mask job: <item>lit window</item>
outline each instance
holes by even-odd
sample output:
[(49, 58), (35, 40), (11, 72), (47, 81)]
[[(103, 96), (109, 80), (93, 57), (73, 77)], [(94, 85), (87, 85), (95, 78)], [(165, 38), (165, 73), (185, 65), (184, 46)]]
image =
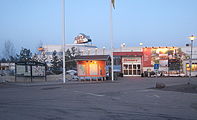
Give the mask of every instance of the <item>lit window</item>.
[[(191, 71), (192, 70), (193, 71), (197, 71), (197, 63), (192, 63)], [(190, 71), (190, 66), (188, 62), (186, 65), (186, 70), (189, 71)]]
[(186, 65), (186, 70), (189, 71), (190, 71), (190, 66), (188, 62)]

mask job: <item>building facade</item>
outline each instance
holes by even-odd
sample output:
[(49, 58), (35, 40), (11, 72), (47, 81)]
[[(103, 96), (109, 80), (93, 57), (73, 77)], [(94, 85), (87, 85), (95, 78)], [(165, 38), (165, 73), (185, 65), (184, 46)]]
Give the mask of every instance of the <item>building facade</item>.
[[(156, 71), (160, 73), (160, 75), (165, 76), (188, 76), (189, 74), (190, 67), (189, 66), (190, 53), (191, 53), (190, 49), (192, 48), (188, 47), (138, 47), (138, 49), (135, 47), (134, 49), (130, 48), (126, 48), (120, 49), (120, 50), (113, 53), (115, 57), (119, 56), (121, 61), (119, 65), (124, 76), (139, 76), (143, 74), (141, 73), (147, 73), (152, 72), (156, 73)], [(194, 47), (192, 58), (192, 71), (191, 75), (193, 76), (197, 76), (197, 54), (195, 54), (197, 51), (197, 47)], [(154, 64), (158, 64), (158, 70), (154, 69)]]
[[(154, 66), (155, 64), (159, 64), (159, 70), (158, 68), (159, 73), (162, 73), (162, 75), (169, 76), (177, 76), (181, 75), (184, 76), (188, 76), (188, 69), (190, 55), (191, 51), (191, 47), (190, 46), (180, 47), (145, 47), (141, 46), (137, 47), (127, 47), (124, 45), (119, 48), (114, 49), (113, 53), (114, 57), (114, 69), (122, 72), (124, 76), (141, 76), (142, 73), (147, 72), (155, 72)], [(105, 48), (106, 47), (101, 48), (97, 48), (97, 47), (93, 45), (81, 44), (69, 44), (65, 45), (66, 49), (70, 49), (73, 47), (77, 48), (79, 51), (80, 55), (110, 55), (111, 51), (110, 50)], [(40, 51), (45, 53), (49, 62), (52, 58), (52, 53), (55, 49), (61, 57), (62, 55), (62, 46), (60, 45), (46, 45), (42, 47), (42, 51)], [(197, 65), (196, 59), (197, 61), (197, 47), (193, 47), (192, 64), (192, 76), (197, 76), (196, 63)]]

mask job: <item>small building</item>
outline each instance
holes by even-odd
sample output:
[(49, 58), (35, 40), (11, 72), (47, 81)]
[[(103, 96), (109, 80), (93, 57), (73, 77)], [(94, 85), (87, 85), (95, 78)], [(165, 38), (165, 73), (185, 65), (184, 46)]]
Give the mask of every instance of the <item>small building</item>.
[(15, 67), (15, 63), (11, 63), (5, 62), (2, 63), (1, 61), (0, 66), (0, 75), (14, 75)]
[(27, 77), (31, 78), (31, 83), (33, 79), (33, 78), (38, 77), (44, 77), (46, 82), (46, 64), (44, 63), (29, 61), (31, 62), (19, 62), (15, 63), (15, 82), (17, 79), (17, 77)]
[(143, 59), (143, 52), (113, 52), (114, 57), (120, 57), (121, 71), (122, 74), (123, 72), (123, 76), (141, 76), (143, 65), (142, 61)]
[[(185, 60), (183, 62), (183, 70), (187, 77), (188, 75), (189, 77), (190, 71), (190, 67), (189, 63), (190, 65), (189, 59)], [(192, 59), (191, 73), (191, 76), (197, 76), (197, 59)]]
[(136, 52), (131, 51), (117, 52), (113, 52), (114, 58), (119, 57), (120, 63), (119, 61), (120, 68), (121, 66), (121, 71), (123, 74), (123, 76), (138, 76), (145, 75), (146, 77), (147, 73), (149, 73), (153, 74), (157, 71), (154, 69), (154, 65), (157, 64), (159, 65), (158, 71), (163, 74), (168, 75), (179, 75), (183, 73), (181, 62), (186, 56), (179, 48), (175, 47), (144, 47), (146, 48), (142, 48), (141, 51), (134, 51)]
[(85, 78), (83, 79), (89, 78), (91, 80), (96, 79), (96, 80), (100, 79), (102, 80), (106, 80), (106, 69), (107, 61), (111, 60), (109, 55), (88, 55), (86, 56), (76, 56), (75, 59), (77, 63), (77, 69), (78, 77), (79, 75), (80, 79)]
[(15, 63), (0, 63), (0, 70), (14, 70), (15, 68)]

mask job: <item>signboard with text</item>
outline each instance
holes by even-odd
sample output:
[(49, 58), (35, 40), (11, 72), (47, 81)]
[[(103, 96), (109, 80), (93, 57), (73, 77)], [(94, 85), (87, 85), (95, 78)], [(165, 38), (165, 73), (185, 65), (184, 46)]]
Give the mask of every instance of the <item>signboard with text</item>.
[(141, 57), (122, 57), (122, 62), (125, 63), (141, 63)]
[(152, 67), (151, 60), (151, 53), (152, 55), (151, 50), (153, 48), (143, 48), (143, 66), (146, 67)]
[(154, 69), (159, 69), (159, 64), (154, 64)]

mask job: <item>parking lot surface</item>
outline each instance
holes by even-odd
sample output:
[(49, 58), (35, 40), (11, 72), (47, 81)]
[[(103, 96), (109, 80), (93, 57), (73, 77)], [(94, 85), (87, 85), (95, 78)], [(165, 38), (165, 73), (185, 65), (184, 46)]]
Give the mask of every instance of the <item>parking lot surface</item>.
[[(190, 93), (171, 91), (166, 91), (154, 89), (156, 82), (161, 82), (168, 86), (183, 84), (185, 84), (188, 82), (188, 78), (175, 77), (165, 78), (152, 78), (130, 77), (124, 77), (112, 82), (109, 81), (105, 82), (84, 82), (60, 84), (50, 84), (46, 85), (42, 84), (16, 84), (14, 83), (0, 84), (0, 120), (159, 120), (197, 120), (197, 93)], [(197, 84), (197, 79), (192, 77), (191, 84)]]

